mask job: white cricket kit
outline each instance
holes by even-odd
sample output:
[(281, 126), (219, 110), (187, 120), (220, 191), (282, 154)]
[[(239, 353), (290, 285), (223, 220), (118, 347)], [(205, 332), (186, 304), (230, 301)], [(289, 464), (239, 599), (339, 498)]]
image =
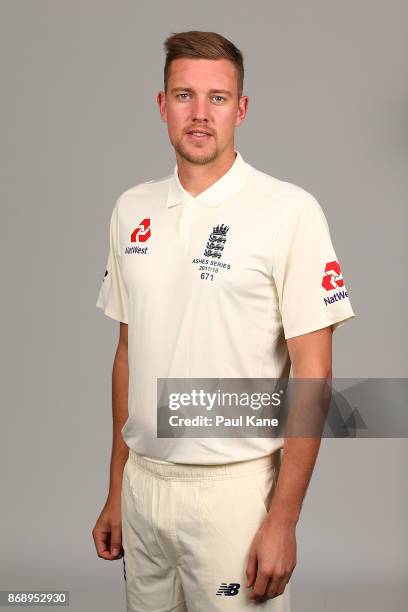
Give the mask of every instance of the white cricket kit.
[(199, 464), (222, 464), (259, 458), (272, 453), (283, 446), (283, 438), (157, 438), (157, 378), (289, 378), (290, 361), (285, 340), (332, 325), (334, 330), (354, 315), (323, 211), (315, 197), (300, 187), (252, 168), (237, 151), (235, 161), (224, 175), (195, 198), (180, 185), (176, 166), (172, 175), (132, 187), (119, 196), (112, 212), (110, 226), (110, 247), (106, 270), (96, 305), (108, 316), (128, 324), (129, 388), (128, 404), (129, 416), (122, 430), (124, 441), (136, 454), (164, 462)]

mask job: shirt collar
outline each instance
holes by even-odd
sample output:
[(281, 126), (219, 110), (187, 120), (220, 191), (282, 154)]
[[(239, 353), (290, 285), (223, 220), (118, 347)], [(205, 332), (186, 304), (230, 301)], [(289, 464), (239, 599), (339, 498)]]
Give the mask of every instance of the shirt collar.
[(234, 162), (227, 172), (215, 182), (197, 196), (193, 196), (186, 191), (181, 184), (178, 175), (178, 170), (177, 163), (170, 179), (170, 183), (167, 198), (167, 208), (182, 203), (190, 198), (210, 207), (218, 206), (229, 197), (240, 190), (249, 171), (250, 167), (243, 159), (239, 152), (235, 150), (236, 156)]

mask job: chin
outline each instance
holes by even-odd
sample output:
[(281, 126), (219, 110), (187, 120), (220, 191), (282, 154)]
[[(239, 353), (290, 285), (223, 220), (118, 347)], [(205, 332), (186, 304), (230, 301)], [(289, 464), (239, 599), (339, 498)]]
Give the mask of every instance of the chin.
[(183, 158), (191, 163), (200, 164), (206, 164), (214, 160), (218, 155), (218, 151), (216, 147), (206, 147), (201, 149), (197, 147), (191, 146), (184, 146), (183, 144), (174, 147), (179, 154)]

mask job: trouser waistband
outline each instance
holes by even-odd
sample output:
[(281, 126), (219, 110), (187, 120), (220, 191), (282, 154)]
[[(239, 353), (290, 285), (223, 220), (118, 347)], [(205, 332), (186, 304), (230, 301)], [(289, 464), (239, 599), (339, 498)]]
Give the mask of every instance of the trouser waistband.
[(280, 465), (280, 449), (269, 455), (254, 459), (224, 464), (209, 465), (193, 464), (164, 464), (151, 461), (129, 449), (129, 460), (143, 469), (160, 478), (176, 480), (191, 480), (210, 479), (231, 478), (254, 472), (260, 471), (269, 468), (278, 473)]

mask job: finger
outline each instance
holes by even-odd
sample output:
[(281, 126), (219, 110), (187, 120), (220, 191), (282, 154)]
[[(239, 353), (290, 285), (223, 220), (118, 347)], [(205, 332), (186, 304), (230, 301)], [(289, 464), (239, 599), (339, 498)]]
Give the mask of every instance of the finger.
[(294, 568), (283, 578), (282, 579), (278, 585), (277, 590), (277, 595), (282, 595), (287, 585), (290, 580), (292, 575), (295, 568)]
[(282, 593), (286, 585), (286, 581), (284, 579), (280, 578), (274, 578), (272, 579), (271, 579), (266, 590), (266, 595), (268, 598), (272, 598), (277, 596)]
[(94, 541), (98, 556), (99, 556), (105, 559), (111, 559), (112, 557), (110, 550), (108, 546), (110, 532), (104, 530), (98, 529), (93, 532)]
[(116, 526), (112, 526), (110, 542), (110, 551), (113, 557), (118, 557), (121, 553), (122, 543), (122, 539), (121, 526), (120, 525)]
[(246, 574), (247, 578), (246, 587), (249, 588), (253, 583), (255, 579), (257, 571), (257, 559), (256, 555), (251, 552), (250, 552), (248, 561), (247, 565)]
[(250, 596), (251, 599), (258, 599), (264, 596), (269, 580), (269, 576), (261, 572), (258, 567), (256, 579), (254, 585), (253, 590)]
[(287, 584), (289, 581), (294, 570), (294, 569), (283, 576), (279, 577), (274, 581), (271, 580), (270, 584), (268, 586), (266, 593), (268, 598), (272, 598), (283, 594)]

